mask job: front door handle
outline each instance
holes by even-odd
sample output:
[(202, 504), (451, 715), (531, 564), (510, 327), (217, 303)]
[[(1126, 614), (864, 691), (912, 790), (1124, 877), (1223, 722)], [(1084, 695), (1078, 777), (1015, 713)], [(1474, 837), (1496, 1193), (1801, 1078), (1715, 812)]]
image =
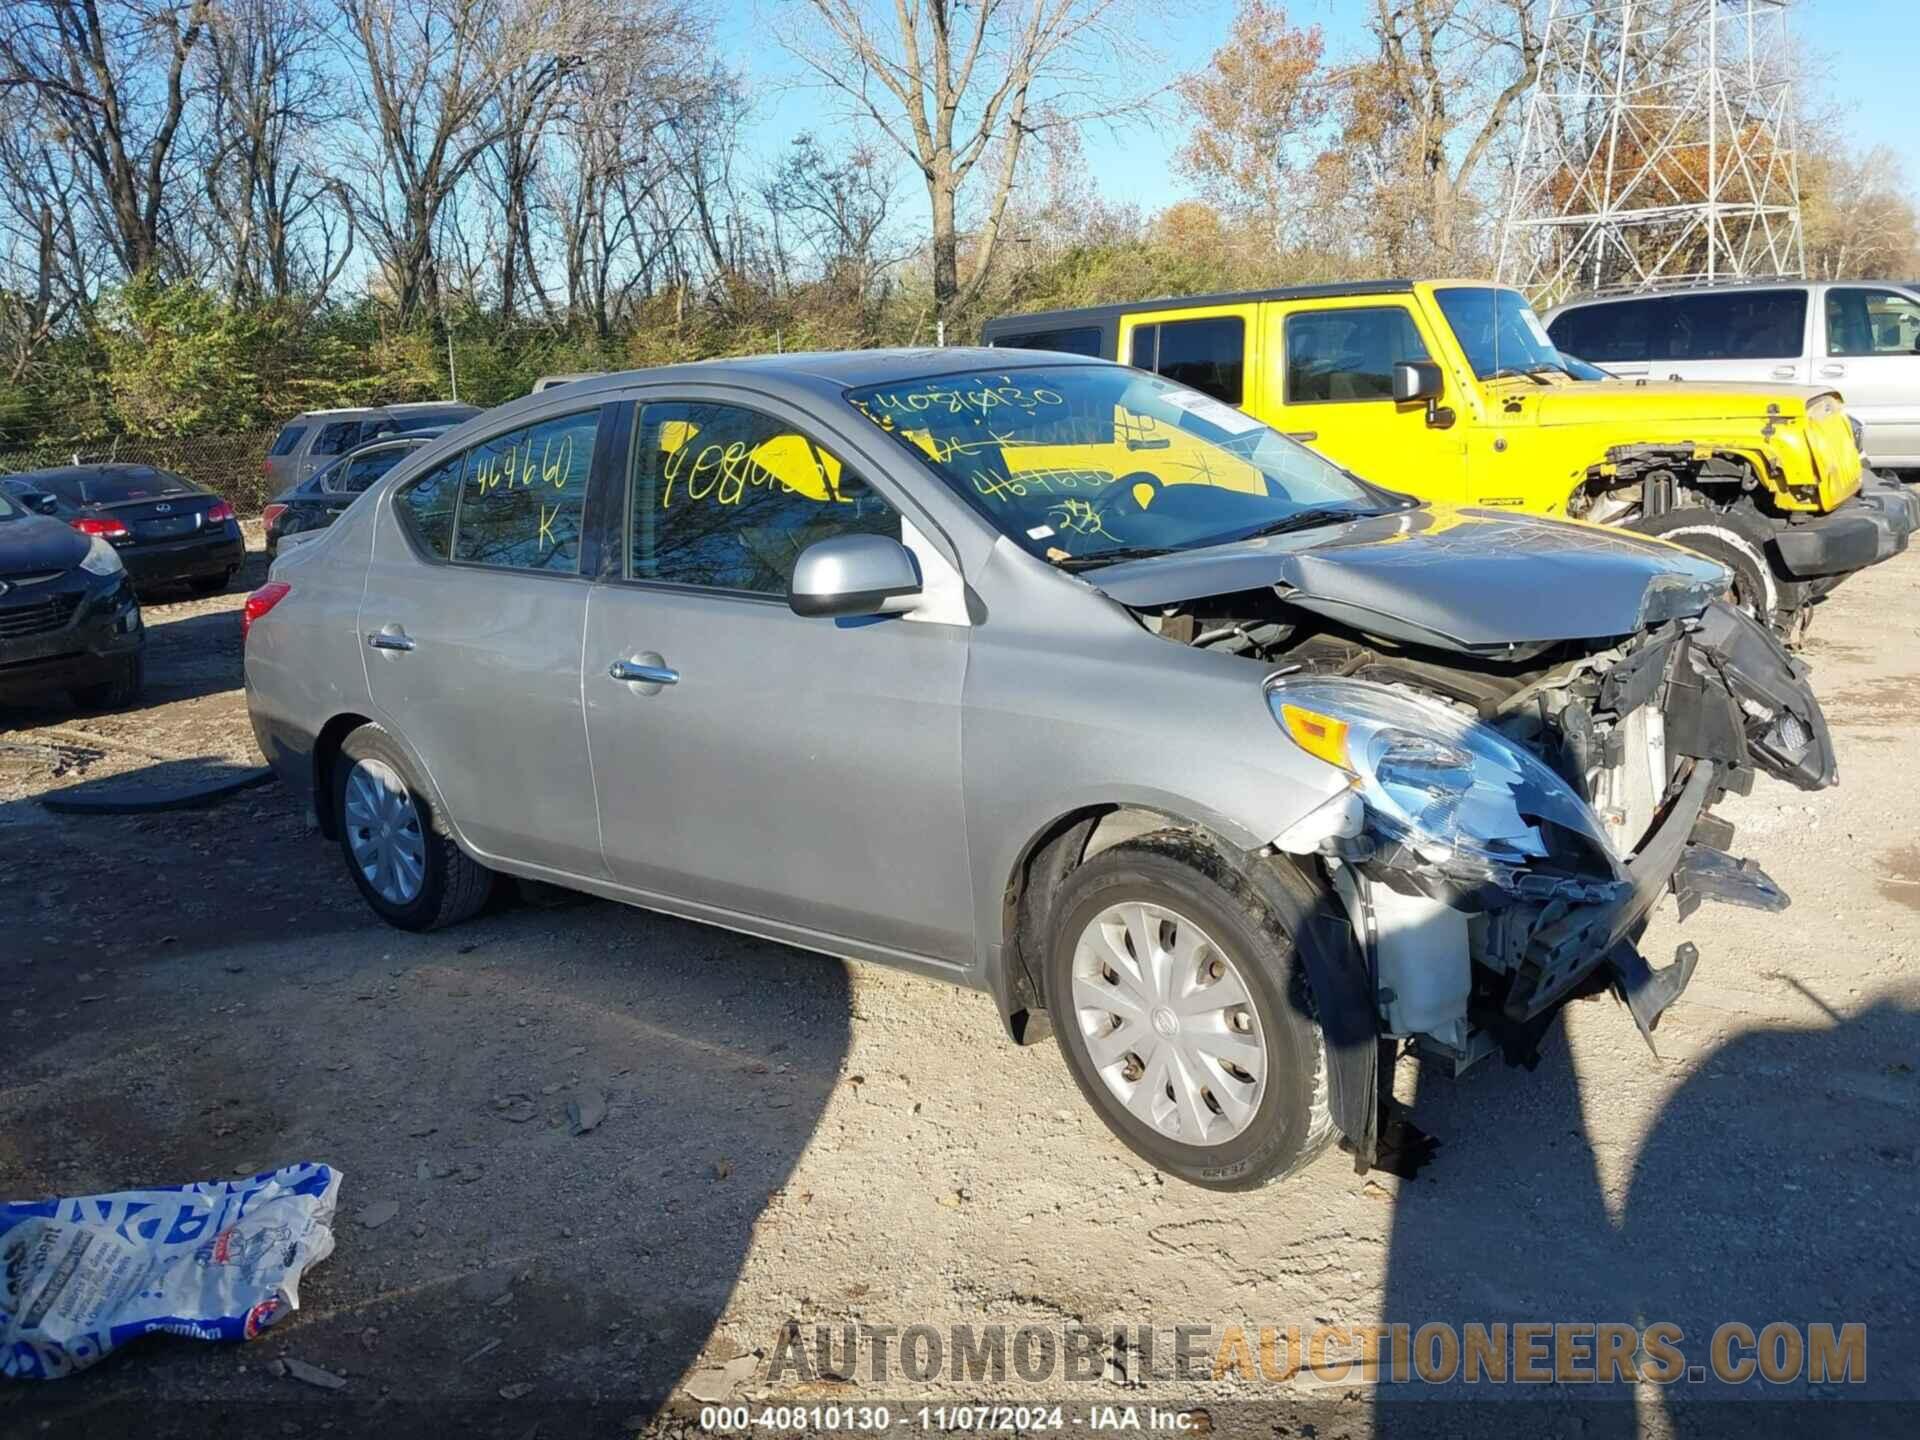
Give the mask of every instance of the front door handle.
[(676, 684), (680, 677), (678, 671), (666, 665), (660, 656), (650, 654), (627, 659), (617, 659), (608, 666), (608, 675), (616, 681), (659, 687)]
[(1771, 372), (1772, 377), (1779, 380), (1793, 380), (1798, 373), (1796, 367), (1790, 365), (1774, 366)]
[(1819, 372), (1822, 377), (1833, 378), (1844, 376), (1846, 368), (1842, 363), (1829, 363), (1821, 366)]
[(415, 641), (399, 627), (391, 625), (368, 635), (367, 640), (369, 647), (374, 649), (405, 652), (415, 650)]

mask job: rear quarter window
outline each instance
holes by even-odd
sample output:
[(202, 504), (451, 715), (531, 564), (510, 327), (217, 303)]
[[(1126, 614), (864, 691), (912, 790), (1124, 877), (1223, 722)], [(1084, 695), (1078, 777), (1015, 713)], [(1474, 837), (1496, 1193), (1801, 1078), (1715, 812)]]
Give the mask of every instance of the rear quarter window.
[(287, 455), (293, 452), (310, 427), (303, 425), (290, 424), (282, 428), (269, 451), (270, 456), (278, 457)]
[(450, 559), (458, 493), (466, 455), (456, 455), (399, 489), (395, 497), (396, 513), (416, 546), (430, 557), (442, 561)]
[(364, 438), (372, 438), (372, 433), (365, 422), (357, 420), (330, 422), (321, 427), (312, 447), (312, 453), (317, 456), (337, 455), (356, 447), (363, 439), (363, 430), (368, 430)]

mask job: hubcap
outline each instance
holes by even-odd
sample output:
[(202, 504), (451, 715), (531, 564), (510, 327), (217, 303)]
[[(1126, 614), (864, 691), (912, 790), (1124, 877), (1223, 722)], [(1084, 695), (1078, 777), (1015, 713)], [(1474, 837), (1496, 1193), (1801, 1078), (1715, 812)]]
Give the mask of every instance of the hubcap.
[(1269, 1068), (1266, 1042), (1245, 981), (1232, 960), (1194, 922), (1160, 905), (1127, 901), (1104, 910), (1088, 925), (1076, 944), (1072, 982), (1075, 1013), (1092, 1062), (1103, 1083), (1125, 1109), (1160, 1134), (1188, 1145), (1218, 1145), (1236, 1137), (1250, 1125), (1263, 1096)]
[(426, 845), (418, 810), (404, 781), (392, 767), (377, 758), (357, 759), (345, 783), (343, 822), (351, 856), (369, 885), (388, 902), (404, 906), (419, 896), (425, 873)]

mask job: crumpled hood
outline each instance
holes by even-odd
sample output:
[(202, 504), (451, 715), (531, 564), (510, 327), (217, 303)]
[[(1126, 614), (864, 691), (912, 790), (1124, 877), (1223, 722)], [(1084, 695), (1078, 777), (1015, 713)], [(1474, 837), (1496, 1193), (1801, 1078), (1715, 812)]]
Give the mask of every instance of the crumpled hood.
[(90, 540), (59, 519), (40, 515), (26, 515), (0, 521), (0, 577), (65, 571), (77, 565), (89, 550)]
[[(1422, 507), (1342, 525), (1116, 565), (1089, 573), (1086, 579), (1118, 602), (1138, 610), (1271, 585), (1291, 604), (1372, 633), (1411, 643), (1480, 651), (1628, 635), (1645, 622), (1698, 613), (1728, 582), (1724, 568), (1671, 544), (1611, 528), (1496, 511)], [(1650, 615), (1646, 607), (1650, 590), (1668, 592)]]
[(1801, 416), (1814, 399), (1833, 392), (1825, 388), (1787, 384), (1744, 383), (1732, 385), (1698, 382), (1612, 380), (1537, 387), (1530, 391), (1509, 390), (1534, 408), (1539, 425), (1562, 425), (1617, 422), (1708, 421), (1751, 420), (1763, 424), (1769, 416), (1769, 406), (1777, 406), (1779, 416)]

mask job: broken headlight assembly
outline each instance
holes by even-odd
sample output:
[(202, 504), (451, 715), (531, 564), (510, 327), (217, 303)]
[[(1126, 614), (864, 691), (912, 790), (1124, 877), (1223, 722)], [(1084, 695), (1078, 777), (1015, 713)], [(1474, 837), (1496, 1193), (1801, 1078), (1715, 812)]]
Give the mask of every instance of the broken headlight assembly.
[(1352, 835), (1362, 828), (1378, 841), (1396, 842), (1427, 864), (1512, 888), (1520, 872), (1540, 861), (1563, 860), (1565, 869), (1608, 884), (1621, 876), (1617, 857), (1592, 809), (1565, 779), (1530, 752), (1488, 725), (1438, 702), (1365, 680), (1283, 677), (1268, 683), (1269, 710), (1294, 745), (1350, 776), (1350, 790), (1331, 803), (1351, 808), (1353, 796), (1363, 809), (1357, 825), (1325, 826), (1325, 835)]

